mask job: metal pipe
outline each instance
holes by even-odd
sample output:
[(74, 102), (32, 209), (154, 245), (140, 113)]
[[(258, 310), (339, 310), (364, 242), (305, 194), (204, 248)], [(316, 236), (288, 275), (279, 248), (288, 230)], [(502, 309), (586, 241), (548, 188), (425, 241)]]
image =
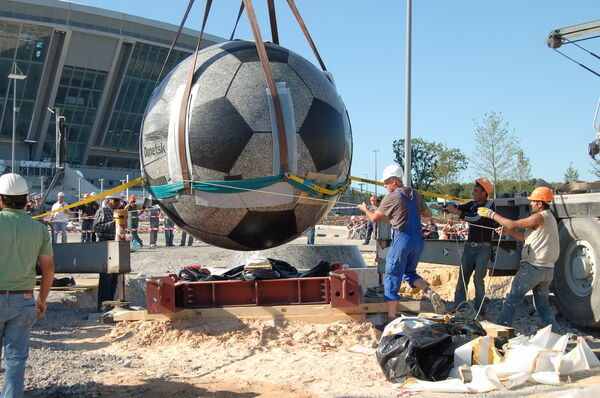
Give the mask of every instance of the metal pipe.
[(15, 151), (16, 129), (16, 114), (17, 110), (16, 103), (16, 97), (17, 79), (13, 79), (13, 119), (12, 134), (11, 157), (12, 161), (11, 162), (11, 170), (13, 174), (19, 172), (15, 168)]
[(411, 184), (411, 104), (411, 50), (412, 6), (412, 0), (407, 0), (406, 41), (406, 110), (405, 151), (404, 180), (404, 185), (410, 188)]

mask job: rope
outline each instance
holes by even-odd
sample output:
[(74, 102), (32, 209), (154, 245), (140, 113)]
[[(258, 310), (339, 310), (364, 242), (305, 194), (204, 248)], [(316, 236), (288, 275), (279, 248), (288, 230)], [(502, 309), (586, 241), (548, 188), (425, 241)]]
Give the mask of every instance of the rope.
[[(447, 195), (439, 194), (426, 191), (413, 189), (421, 194), (421, 195), (426, 196), (443, 198), (447, 200), (463, 203), (469, 202), (469, 200), (467, 199), (460, 198)], [(349, 176), (348, 178), (349, 180), (363, 182), (380, 186), (385, 186), (382, 182), (377, 181), (363, 178)]]
[[(458, 264), (459, 266), (459, 272), (461, 276), (462, 281), (465, 292), (466, 300), (460, 303), (455, 307), (458, 313), (463, 304), (467, 304), (472, 308), (472, 312), (461, 311), (461, 315), (462, 315), (468, 318), (473, 314), (472, 319), (476, 319), (480, 314), (484, 303), (488, 295), (490, 289), (491, 283), (491, 276), (488, 282), (487, 286), (484, 291), (484, 295), (477, 311), (475, 309), (468, 299), (468, 286), (464, 277), (462, 262)], [(498, 255), (500, 244), (502, 240), (502, 232), (505, 226), (501, 226), (499, 237), (496, 249), (496, 255), (492, 266), (491, 273), (493, 275), (498, 259)], [(468, 224), (483, 228), (496, 230), (496, 228), (471, 223)], [(460, 250), (458, 240), (455, 240), (457, 248), (457, 252), (460, 258)]]

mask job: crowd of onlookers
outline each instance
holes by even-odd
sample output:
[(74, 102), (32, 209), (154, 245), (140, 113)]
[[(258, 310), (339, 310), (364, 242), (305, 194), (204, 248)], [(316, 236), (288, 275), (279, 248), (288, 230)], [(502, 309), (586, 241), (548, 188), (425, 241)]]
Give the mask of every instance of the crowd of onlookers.
[[(449, 218), (444, 225), (440, 227), (436, 224), (433, 218), (429, 218), (427, 224), (422, 226), (422, 235), (424, 239), (445, 240), (466, 240), (468, 236), (469, 224), (464, 221), (457, 223)], [(352, 215), (346, 225), (348, 239), (364, 239), (366, 240), (369, 229), (369, 223), (366, 218)]]
[[(148, 204), (143, 201), (139, 202), (136, 194), (127, 196), (123, 194), (121, 198), (119, 208), (128, 210), (127, 229), (127, 239), (133, 241), (137, 247), (143, 247), (144, 244), (138, 233), (140, 228), (139, 221), (149, 221), (149, 228), (143, 228), (144, 232), (150, 231), (150, 248), (157, 247), (158, 230), (164, 230), (165, 246), (175, 246), (174, 242), (176, 229), (181, 231), (180, 246), (192, 246), (194, 238), (178, 227), (163, 213), (157, 205)], [(63, 211), (59, 211), (37, 219), (51, 228), (52, 243), (67, 243), (67, 234), (71, 231), (80, 231), (80, 242), (96, 242), (97, 238), (93, 226), (94, 219), (99, 209), (106, 206), (106, 199), (101, 202), (93, 201)], [(51, 207), (43, 204), (41, 195), (32, 195), (28, 197), (28, 201), (25, 209), (30, 216), (34, 217), (39, 216), (49, 211), (57, 210), (67, 206), (64, 193), (58, 192), (56, 201)], [(87, 199), (97, 194), (93, 192), (82, 195), (82, 199)]]

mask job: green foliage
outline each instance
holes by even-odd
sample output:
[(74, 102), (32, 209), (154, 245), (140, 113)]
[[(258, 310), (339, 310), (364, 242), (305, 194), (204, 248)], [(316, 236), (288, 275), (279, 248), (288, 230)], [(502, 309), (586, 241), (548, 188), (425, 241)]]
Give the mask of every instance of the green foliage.
[[(445, 186), (452, 182), (455, 182), (461, 172), (467, 168), (467, 161), (466, 157), (459, 149), (453, 148), (449, 148), (444, 144), (435, 142), (431, 142), (420, 138), (415, 138), (411, 140), (411, 186), (416, 189), (424, 190), (428, 190), (434, 182), (440, 183), (445, 191)], [(404, 158), (405, 154), (404, 147), (405, 139), (401, 139), (393, 141), (393, 148), (395, 155), (395, 160), (399, 165), (404, 165)]]
[(589, 171), (598, 178), (600, 178), (600, 158), (596, 159), (594, 158), (591, 163), (592, 169)]
[(564, 182), (567, 184), (573, 182), (578, 182), (579, 180), (579, 171), (572, 166), (572, 161), (564, 174)]
[(517, 184), (517, 191), (520, 192), (526, 190), (527, 181), (531, 179), (531, 168), (529, 158), (526, 157), (522, 149), (518, 149), (516, 154), (517, 166), (515, 170), (515, 177)]
[(484, 114), (480, 122), (475, 121), (475, 149), (473, 155), (470, 160), (476, 170), (481, 176), (489, 178), (496, 186), (501, 180), (505, 180), (510, 178), (514, 168), (515, 156), (518, 150), (517, 139), (508, 132), (508, 123), (503, 120), (502, 113), (496, 113), (492, 111)]
[(437, 155), (437, 161), (433, 169), (433, 173), (435, 180), (440, 186), (440, 193), (447, 195), (450, 195), (450, 184), (455, 183), (462, 171), (466, 170), (468, 162), (467, 163), (467, 158), (459, 149), (449, 148), (444, 144), (438, 144)]

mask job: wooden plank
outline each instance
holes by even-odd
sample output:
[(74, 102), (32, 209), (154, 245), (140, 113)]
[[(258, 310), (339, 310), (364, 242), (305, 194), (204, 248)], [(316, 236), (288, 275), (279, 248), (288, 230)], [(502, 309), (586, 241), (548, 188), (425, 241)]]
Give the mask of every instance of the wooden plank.
[[(310, 305), (264, 306), (232, 307), (197, 309), (184, 309), (174, 313), (166, 314), (149, 314), (145, 311), (129, 311), (117, 314), (112, 318), (116, 321), (149, 320), (163, 320), (200, 318), (211, 319), (243, 318), (264, 319), (293, 319), (311, 322), (332, 322), (342, 320), (364, 320), (367, 313), (387, 313), (387, 303), (367, 303), (355, 307), (333, 308), (328, 304)], [(415, 301), (413, 302), (401, 302), (397, 305), (399, 311), (419, 312), (421, 302)]]
[(485, 329), (488, 336), (495, 337), (504, 337), (511, 338), (515, 337), (515, 332), (514, 328), (506, 326), (495, 324), (491, 322), (487, 321), (481, 321), (481, 326)]

